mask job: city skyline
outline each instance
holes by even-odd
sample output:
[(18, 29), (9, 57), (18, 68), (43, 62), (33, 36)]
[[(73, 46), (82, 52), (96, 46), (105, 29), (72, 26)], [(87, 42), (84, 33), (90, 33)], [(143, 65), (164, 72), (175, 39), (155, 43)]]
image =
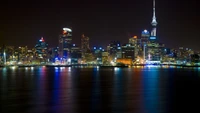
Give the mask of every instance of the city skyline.
[[(69, 7), (65, 7), (59, 3), (53, 4), (54, 3), (49, 3), (41, 5), (37, 4), (30, 6), (31, 4), (27, 5), (19, 4), (19, 10), (15, 5), (13, 8), (11, 3), (10, 9), (6, 8), (6, 3), (1, 9), (3, 17), (1, 22), (1, 26), (2, 24), (0, 35), (2, 40), (1, 40), (0, 44), (13, 45), (15, 46), (26, 45), (32, 48), (39, 38), (43, 36), (51, 47), (58, 45), (58, 38), (62, 28), (66, 26), (71, 26), (73, 30), (73, 43), (80, 44), (81, 34), (83, 33), (90, 37), (90, 45), (95, 46), (95, 45), (100, 46), (101, 45), (105, 47), (111, 40), (119, 40), (122, 44), (128, 41), (129, 36), (133, 36), (136, 35), (140, 37), (142, 30), (147, 29), (151, 32), (151, 26), (150, 22), (152, 17), (152, 0), (144, 0), (143, 2), (136, 0), (135, 1), (129, 2), (106, 4), (90, 3), (90, 2), (83, 4), (68, 3)], [(190, 2), (189, 4), (185, 4), (188, 3), (184, 1), (180, 3), (177, 1), (167, 0), (169, 1), (160, 1), (156, 0), (156, 15), (159, 23), (158, 28), (158, 39), (160, 43), (165, 43), (167, 47), (186, 47), (191, 48), (196, 50), (200, 50), (198, 46), (198, 27), (199, 23), (198, 21), (199, 15), (194, 13), (199, 11), (197, 10), (195, 11), (197, 3)], [(24, 9), (29, 9), (25, 12)], [(11, 40), (5, 40), (9, 38)], [(11, 13), (13, 15), (8, 15)], [(13, 36), (8, 35), (12, 34)]]

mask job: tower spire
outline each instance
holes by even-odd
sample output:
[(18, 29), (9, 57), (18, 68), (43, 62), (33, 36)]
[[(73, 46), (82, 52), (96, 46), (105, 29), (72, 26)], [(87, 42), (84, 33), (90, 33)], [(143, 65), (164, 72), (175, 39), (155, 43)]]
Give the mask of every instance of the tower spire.
[(153, 0), (153, 14), (152, 23), (151, 21), (152, 26), (156, 26), (157, 24), (155, 12), (155, 0)]

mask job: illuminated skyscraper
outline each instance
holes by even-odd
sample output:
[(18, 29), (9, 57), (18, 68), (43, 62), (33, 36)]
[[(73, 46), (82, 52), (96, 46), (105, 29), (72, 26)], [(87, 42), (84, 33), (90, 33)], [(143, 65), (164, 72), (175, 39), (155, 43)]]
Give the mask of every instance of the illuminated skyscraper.
[(80, 47), (79, 47), (76, 45), (74, 43), (71, 49), (71, 56), (70, 54), (71, 58), (71, 63), (74, 64), (78, 64), (79, 59), (81, 59), (81, 51)]
[(60, 48), (56, 47), (52, 47), (54, 48), (49, 48), (49, 54), (50, 62), (55, 62), (55, 58), (58, 58), (59, 55), (58, 50)]
[(122, 54), (122, 58), (130, 59), (135, 60), (135, 46), (129, 43), (125, 44), (123, 44), (121, 48)]
[(119, 41), (111, 41), (109, 44), (109, 46), (107, 46), (107, 51), (108, 51), (110, 56), (115, 57), (117, 57), (117, 53), (121, 51), (121, 45)]
[(137, 36), (133, 36), (135, 37), (129, 38), (129, 43), (133, 45), (134, 47), (135, 59), (138, 55), (139, 49), (139, 44), (140, 44), (138, 39)]
[(71, 45), (72, 39), (72, 29), (68, 28), (63, 28), (62, 34), (59, 36), (59, 57), (62, 58), (66, 59), (70, 58), (70, 55), (72, 44)]
[(81, 40), (81, 45), (82, 57), (83, 57), (86, 55), (84, 54), (90, 51), (89, 44), (89, 37), (88, 37), (83, 34), (82, 33)]
[(134, 37), (129, 38), (129, 43), (130, 43), (135, 46), (137, 45), (137, 36), (132, 36)]
[(146, 29), (142, 31), (141, 36), (141, 47), (142, 47), (146, 44), (148, 43), (150, 35), (149, 31), (147, 31)]
[(42, 59), (47, 57), (47, 49), (48, 45), (43, 38), (43, 36), (37, 43), (35, 46), (36, 51), (36, 55), (37, 57)]
[[(145, 59), (146, 53), (147, 51), (146, 50), (147, 46), (146, 45), (148, 44), (150, 35), (149, 31), (145, 29), (145, 30), (142, 31), (141, 36), (140, 43), (140, 47), (143, 52), (142, 53), (143, 58)], [(141, 56), (141, 53), (140, 54)]]

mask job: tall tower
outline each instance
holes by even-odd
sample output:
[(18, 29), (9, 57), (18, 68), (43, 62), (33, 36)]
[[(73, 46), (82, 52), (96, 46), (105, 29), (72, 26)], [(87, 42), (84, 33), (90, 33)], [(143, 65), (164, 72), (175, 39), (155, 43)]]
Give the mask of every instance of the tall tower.
[(155, 9), (155, 0), (153, 0), (153, 14), (152, 23), (151, 21), (152, 27), (153, 27), (151, 32), (151, 36), (156, 37), (156, 28), (157, 24), (158, 24), (156, 20)]
[(70, 58), (71, 47), (72, 45), (71, 46), (72, 38), (72, 29), (68, 28), (63, 28), (62, 34), (59, 36), (59, 54), (60, 58), (62, 58), (66, 59)]
[(82, 57), (85, 57), (85, 53), (89, 52), (90, 51), (89, 44), (89, 37), (88, 37), (83, 34), (82, 33), (81, 40), (81, 47), (82, 53)]
[(45, 41), (43, 37), (41, 37), (41, 38), (37, 43), (35, 46), (36, 52), (36, 54), (38, 58), (43, 58), (41, 59), (47, 60), (44, 58), (47, 58), (47, 55), (48, 45)]

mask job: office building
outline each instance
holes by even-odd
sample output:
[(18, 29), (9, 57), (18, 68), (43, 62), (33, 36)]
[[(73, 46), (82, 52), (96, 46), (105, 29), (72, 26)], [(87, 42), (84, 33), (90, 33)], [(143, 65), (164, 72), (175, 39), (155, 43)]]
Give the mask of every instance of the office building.
[(82, 34), (81, 39), (81, 45), (82, 57), (84, 58), (86, 53), (90, 52), (89, 43), (89, 37), (85, 36), (86, 35)]
[(72, 43), (72, 29), (68, 28), (63, 28), (62, 33), (59, 37), (59, 56), (60, 58), (68, 60), (66, 59), (70, 58), (71, 46), (72, 46), (71, 41)]
[(121, 57), (120, 56), (119, 53), (121, 53), (121, 45), (119, 41), (111, 41), (107, 47), (107, 51), (108, 51), (110, 57), (112, 57), (112, 59), (117, 58)]
[(78, 45), (73, 44), (71, 50), (71, 64), (78, 64), (80, 59), (81, 59), (81, 53), (82, 55), (80, 47), (76, 46)]
[(122, 54), (122, 58), (125, 58), (135, 60), (135, 46), (129, 43), (125, 44), (124, 43), (121, 47)]
[[(45, 41), (43, 37), (37, 42), (36, 46), (35, 44), (36, 53), (36, 57), (40, 59), (44, 59), (42, 60), (46, 62), (47, 58), (48, 50), (47, 52), (48, 46), (48, 45)], [(22, 52), (24, 51), (22, 47), (19, 47), (20, 53), (24, 53)]]

